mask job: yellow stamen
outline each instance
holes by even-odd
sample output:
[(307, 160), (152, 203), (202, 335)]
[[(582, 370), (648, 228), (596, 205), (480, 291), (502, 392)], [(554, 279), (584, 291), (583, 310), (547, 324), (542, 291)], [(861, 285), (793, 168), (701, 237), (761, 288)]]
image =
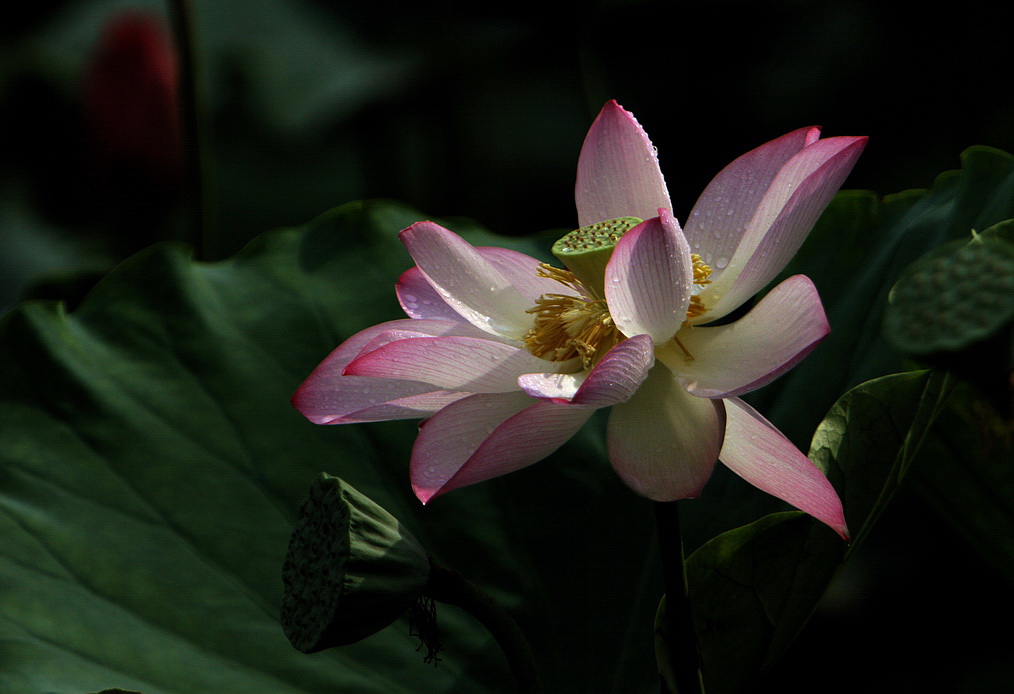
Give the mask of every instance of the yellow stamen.
[(703, 262), (700, 256), (694, 253), (691, 256), (693, 267), (693, 283), (699, 285), (706, 285), (711, 283), (709, 277), (712, 273), (712, 268)]
[(616, 327), (603, 300), (594, 298), (571, 272), (540, 263), (539, 276), (552, 279), (577, 292), (578, 296), (550, 293), (545, 294), (536, 300), (536, 306), (526, 311), (536, 315), (534, 327), (525, 337), (525, 345), (534, 356), (553, 361), (565, 361), (580, 357), (585, 368), (597, 363), (610, 349), (624, 338)]
[[(554, 280), (577, 294), (546, 293), (536, 300), (536, 306), (526, 311), (536, 316), (534, 326), (524, 338), (525, 345), (534, 356), (556, 362), (580, 358), (585, 369), (593, 366), (614, 346), (624, 339), (610, 315), (606, 301), (595, 296), (572, 272), (543, 263), (539, 265), (538, 276)], [(710, 284), (711, 268), (696, 254), (692, 254), (693, 283), (700, 288)], [(699, 296), (695, 295), (690, 298), (687, 314), (687, 320), (702, 316), (707, 310)], [(688, 360), (694, 358), (674, 335), (674, 340)]]
[[(703, 262), (702, 258), (697, 254), (691, 254), (693, 277), (693, 283), (702, 288), (711, 283), (709, 277), (712, 273), (712, 268)], [(699, 317), (705, 313), (707, 309), (699, 296), (695, 295), (690, 297), (690, 302), (687, 312), (687, 320)]]
[(693, 361), (694, 359), (693, 355), (690, 353), (677, 336), (673, 336), (673, 340), (683, 353), (688, 361)]

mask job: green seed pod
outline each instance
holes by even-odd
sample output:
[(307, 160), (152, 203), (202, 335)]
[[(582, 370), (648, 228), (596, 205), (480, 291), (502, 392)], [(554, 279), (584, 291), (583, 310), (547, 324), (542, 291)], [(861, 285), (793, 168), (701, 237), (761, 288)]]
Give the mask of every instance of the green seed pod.
[(911, 265), (891, 290), (885, 312), (885, 334), (890, 343), (902, 353), (921, 356), (944, 352), (958, 352), (993, 335), (1014, 318), (1014, 245), (1004, 239), (1002, 232), (1012, 222), (1004, 222), (976, 236), (970, 241), (955, 241), (935, 249)]
[(604, 271), (616, 244), (622, 235), (643, 221), (635, 217), (622, 217), (592, 224), (570, 232), (558, 240), (552, 247), (552, 252), (584, 286), (597, 294), (597, 298), (604, 298)]
[(400, 522), (381, 507), (339, 478), (322, 473), (310, 488), (309, 497), (303, 502), (282, 570), (285, 592), (281, 612), (281, 622), (285, 633), (294, 647), (306, 653), (356, 642), (381, 630), (406, 613), (418, 600), (428, 580), (430, 564), (427, 554)]

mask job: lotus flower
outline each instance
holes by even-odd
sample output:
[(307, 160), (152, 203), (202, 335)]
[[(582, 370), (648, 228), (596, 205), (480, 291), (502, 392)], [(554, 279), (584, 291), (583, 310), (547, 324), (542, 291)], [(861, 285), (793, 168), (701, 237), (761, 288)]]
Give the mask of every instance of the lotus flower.
[(856, 161), (866, 137), (819, 138), (819, 128), (800, 128), (732, 161), (705, 189), (682, 230), (673, 215), (654, 147), (632, 115), (610, 101), (592, 125), (579, 159), (576, 193), (580, 229), (562, 238), (552, 249), (568, 268), (556, 268), (507, 248), (473, 247), (449, 230), (427, 220), (408, 227), (399, 235), (417, 264), (401, 276), (395, 290), (408, 318), (373, 326), (349, 338), (323, 361), (293, 396), (293, 404), (313, 423), (334, 424), (425, 417), (411, 455), (410, 474), (415, 494), (424, 504), (444, 493), (523, 468), (546, 457), (577, 432), (597, 408), (611, 407), (606, 442), (610, 461), (626, 486), (656, 502), (698, 497), (718, 459), (751, 484), (803, 510), (848, 538), (841, 502), (825, 476), (771, 424), (737, 396), (763, 386), (796, 364), (828, 334), (829, 327), (813, 282), (800, 274), (783, 281), (738, 321), (717, 326), (705, 325), (731, 313), (768, 283), (789, 261)]

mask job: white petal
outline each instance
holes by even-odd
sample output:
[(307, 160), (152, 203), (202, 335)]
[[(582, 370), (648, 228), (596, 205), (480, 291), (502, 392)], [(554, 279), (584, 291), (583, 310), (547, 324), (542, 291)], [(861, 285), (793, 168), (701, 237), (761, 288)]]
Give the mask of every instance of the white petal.
[(525, 299), (527, 308), (534, 307), (536, 300), (546, 293), (571, 293), (571, 291), (555, 280), (537, 275), (542, 261), (520, 252), (505, 248), (493, 247), (477, 247), (476, 250), (502, 273), (505, 278), (512, 284)]
[(611, 463), (624, 482), (636, 492), (656, 501), (668, 501), (698, 496), (710, 476), (720, 453), (725, 426), (724, 408), (721, 400), (710, 400), (690, 395), (680, 386), (675, 377), (662, 363), (656, 363), (635, 396), (625, 403), (614, 406), (609, 418), (607, 443)]
[(656, 344), (662, 344), (672, 337), (685, 320), (692, 289), (692, 265), (689, 248), (676, 221), (666, 209), (659, 209), (658, 214), (633, 228), (621, 237), (614, 250), (605, 271), (605, 293), (611, 316), (622, 333), (629, 337), (640, 334), (649, 334)]
[(557, 373), (530, 373), (521, 375), (518, 379), (518, 385), (530, 397), (570, 402), (583, 382), (587, 379), (591, 371), (583, 371), (571, 374)]
[(676, 335), (693, 359), (689, 358), (676, 346), (660, 350), (658, 355), (678, 376), (684, 387), (694, 395), (710, 398), (724, 398), (752, 391), (770, 382), (797, 364), (828, 334), (830, 329), (815, 287), (806, 276), (796, 275), (779, 284), (744, 317), (733, 323), (716, 327), (686, 327)]
[(464, 318), (477, 327), (490, 333), (515, 339), (521, 339), (532, 326), (534, 318), (525, 311), (533, 306), (530, 299), (490, 261), (458, 235), (432, 222), (419, 222), (401, 232), (400, 237), (419, 268), (443, 299)]
[(655, 150), (646, 134), (631, 113), (627, 112), (613, 100), (605, 105), (588, 132), (579, 159), (575, 192), (579, 223), (582, 227), (598, 222), (625, 216), (632, 216), (647, 219), (656, 215), (659, 207), (671, 209), (669, 196), (658, 162)]
[[(559, 293), (565, 288), (559, 282), (538, 275), (542, 261), (510, 249), (494, 247), (475, 247), (476, 251), (500, 271), (503, 275), (526, 299), (528, 307), (534, 307), (538, 298), (547, 293)], [(413, 267), (403, 273), (396, 286), (396, 292), (401, 306), (410, 317), (461, 321), (465, 320), (437, 291), (418, 267)]]

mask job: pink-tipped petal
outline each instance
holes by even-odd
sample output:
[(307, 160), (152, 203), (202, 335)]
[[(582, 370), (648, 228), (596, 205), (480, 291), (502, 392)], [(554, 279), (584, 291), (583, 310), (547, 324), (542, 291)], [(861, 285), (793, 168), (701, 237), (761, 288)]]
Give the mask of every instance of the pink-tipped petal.
[[(453, 402), (469, 396), (467, 392), (437, 390), (400, 398), (393, 398), (379, 404), (372, 404), (324, 422), (315, 422), (326, 424), (346, 424), (411, 419), (426, 419)], [(351, 383), (346, 387), (353, 388), (360, 388), (365, 391), (369, 390), (371, 384), (358, 385)], [(391, 381), (399, 384), (403, 388), (412, 381)], [(373, 382), (385, 379), (368, 379)]]
[(554, 363), (539, 359), (525, 349), (492, 340), (469, 337), (440, 337), (436, 338), (411, 338), (399, 340), (359, 356), (346, 366), (343, 373), (347, 376), (365, 376), (392, 379), (402, 379), (429, 384), (435, 388), (475, 393), (506, 392), (518, 390), (517, 378), (522, 374), (545, 370), (547, 366), (559, 365), (565, 369), (569, 362)]
[(720, 459), (730, 469), (752, 485), (794, 506), (826, 524), (847, 541), (849, 536), (840, 499), (832, 486), (822, 472), (769, 422), (747, 404), (738, 398), (725, 399), (728, 422)]
[(867, 137), (836, 137), (817, 141), (800, 152), (788, 162), (774, 179), (734, 254), (724, 269), (713, 274), (712, 283), (701, 295), (710, 311), (700, 320), (715, 320), (731, 312), (767, 284), (782, 270), (798, 249), (827, 205), (845, 180), (865, 146)]
[(576, 392), (572, 400), (575, 404), (603, 407), (628, 401), (633, 396), (644, 381), (655, 362), (653, 344), (649, 335), (641, 334), (630, 338), (621, 342), (612, 348), (592, 370)]
[(657, 345), (669, 340), (684, 322), (691, 295), (693, 274), (689, 247), (675, 219), (666, 209), (659, 209), (657, 215), (636, 226), (621, 237), (614, 250), (605, 271), (605, 293), (611, 316), (619, 330), (628, 337), (640, 334), (649, 334)]
[(598, 222), (625, 216), (633, 216), (645, 219), (656, 216), (658, 207), (671, 209), (669, 196), (658, 162), (656, 152), (647, 135), (633, 116), (614, 101), (610, 101), (603, 108), (589, 130), (583, 145), (578, 164), (576, 187), (576, 198), (579, 226), (586, 226)]
[(424, 424), (414, 445), (411, 461), (411, 477), (414, 493), (425, 504), (443, 493), (515, 471), (537, 462), (550, 454), (571, 437), (594, 412), (594, 408), (558, 404), (547, 400), (535, 401), (520, 393), (505, 394), (477, 394), (456, 402), (435, 415)]
[[(407, 331), (415, 335), (422, 334), (441, 335), (462, 333), (483, 334), (472, 326), (458, 322), (427, 320), (398, 320), (380, 324), (359, 332), (344, 342), (329, 355), (321, 363), (300, 386), (292, 398), (293, 405), (312, 422), (319, 424), (334, 424), (426, 416), (459, 397), (455, 394), (439, 392), (433, 386), (408, 381), (349, 376), (343, 376), (342, 372), (349, 363), (369, 345), (386, 341), (385, 336)], [(391, 416), (386, 416), (376, 407), (395, 401), (402, 403), (387, 409)]]
[(731, 258), (771, 183), (787, 161), (805, 147), (818, 139), (820, 130), (816, 127), (808, 127), (791, 132), (756, 148), (739, 157), (724, 168), (709, 184), (699, 198), (686, 221), (684, 233), (694, 252), (712, 254), (711, 262), (718, 258)]
[(628, 401), (613, 407), (609, 418), (607, 444), (611, 463), (624, 482), (637, 493), (656, 501), (667, 501), (697, 497), (710, 477), (720, 451), (725, 428), (725, 416), (722, 401), (695, 397), (684, 390), (666, 366), (658, 363), (652, 369), (636, 394)]
[[(547, 293), (558, 293), (562, 287), (557, 281), (538, 275), (542, 261), (510, 249), (494, 247), (475, 247), (477, 252), (499, 270), (508, 281), (525, 297), (529, 307), (534, 306), (538, 298)], [(396, 286), (396, 292), (401, 306), (410, 317), (463, 321), (463, 317), (448, 304), (416, 266), (403, 273)]]
[(395, 290), (399, 303), (407, 315), (416, 319), (434, 319), (452, 321), (464, 321), (463, 317), (449, 305), (430, 283), (417, 267), (412, 267), (403, 273), (396, 284)]
[(654, 351), (652, 341), (648, 335), (639, 335), (623, 341), (612, 348), (592, 370), (572, 374), (550, 373), (529, 373), (518, 377), (518, 384), (524, 392), (533, 397), (548, 399), (561, 403), (571, 403), (599, 408), (626, 401), (635, 393), (654, 363)]
[(531, 327), (534, 318), (525, 312), (532, 305), (530, 300), (490, 261), (458, 235), (434, 223), (426, 221), (414, 224), (401, 232), (400, 237), (419, 268), (445, 302), (466, 320), (486, 332), (515, 339), (521, 339)]
[(725, 398), (749, 392), (770, 382), (797, 364), (829, 333), (830, 329), (815, 286), (806, 276), (796, 275), (780, 283), (745, 316), (733, 323), (715, 327), (689, 327), (678, 333), (678, 339), (694, 359), (687, 358), (683, 351), (675, 347), (669, 348), (659, 356), (678, 376), (684, 387), (692, 394), (708, 398)]

